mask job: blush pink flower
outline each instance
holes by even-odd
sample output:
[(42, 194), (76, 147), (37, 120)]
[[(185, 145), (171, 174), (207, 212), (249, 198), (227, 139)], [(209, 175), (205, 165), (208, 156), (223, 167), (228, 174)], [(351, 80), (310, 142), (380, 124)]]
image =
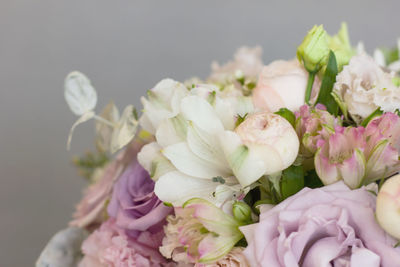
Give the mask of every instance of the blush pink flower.
[(175, 262), (208, 264), (215, 262), (223, 257), (231, 251), (234, 246), (243, 236), (239, 229), (240, 223), (231, 216), (225, 213), (208, 201), (197, 198), (186, 201), (182, 208), (175, 208), (175, 216), (171, 216), (167, 217), (168, 224), (165, 228), (165, 232), (166, 236), (163, 240), (163, 244), (160, 248), (161, 254), (168, 258), (172, 258)]
[(89, 186), (86, 190), (84, 196), (81, 201), (77, 206), (74, 215), (74, 220), (69, 223), (72, 226), (92, 228), (102, 223), (107, 217), (105, 207), (112, 194), (113, 186), (115, 182), (123, 172), (127, 165), (131, 163), (136, 157), (137, 152), (141, 149), (142, 144), (136, 143), (131, 143), (125, 150), (120, 153), (114, 161), (105, 166), (104, 170), (101, 171), (101, 176), (96, 183)]
[(394, 267), (399, 266), (400, 258), (400, 248), (393, 248), (397, 241), (386, 234), (376, 221), (374, 212), (376, 197), (364, 187), (356, 190), (350, 190), (342, 181), (332, 185), (315, 189), (306, 188), (271, 209), (261, 209), (260, 219), (259, 223), (246, 226), (240, 228), (245, 235), (248, 245), (244, 253), (252, 267), (258, 267), (266, 266), (273, 267), (297, 267), (301, 266), (314, 267), (328, 266), (377, 267)]
[(335, 132), (326, 139), (328, 140), (320, 139), (317, 144), (319, 148), (315, 155), (314, 163), (317, 174), (325, 185), (328, 185), (336, 182), (342, 180), (351, 188), (356, 188), (362, 185), (366, 170), (366, 160), (363, 152), (366, 145), (363, 134), (364, 134), (364, 128), (360, 127), (356, 128), (352, 127), (336, 127)]
[[(275, 112), (284, 107), (288, 108), (289, 110), (296, 111), (305, 103), (305, 93), (307, 85), (308, 73), (297, 60), (285, 61), (279, 60), (273, 62), (262, 69), (257, 85), (253, 92), (253, 102), (256, 108), (266, 111)], [(318, 78), (316, 78), (313, 87), (313, 96), (317, 95), (320, 82)]]
[(123, 230), (117, 227), (114, 220), (110, 219), (104, 223), (87, 238), (82, 245), (82, 249), (84, 256), (78, 267), (128, 267), (133, 266), (150, 267), (173, 266), (172, 263), (168, 263), (158, 252), (158, 246), (163, 236), (162, 233), (158, 235), (153, 235), (148, 232), (142, 232), (138, 238), (134, 240), (128, 237)]
[(320, 138), (325, 139), (329, 137), (329, 133), (333, 131), (337, 126), (341, 126), (342, 123), (340, 118), (336, 118), (328, 112), (324, 106), (318, 103), (315, 108), (305, 105), (300, 107), (299, 111), (295, 112), (296, 119), (296, 123), (295, 128), (301, 142), (300, 153), (306, 156), (314, 155), (318, 149), (317, 142)]

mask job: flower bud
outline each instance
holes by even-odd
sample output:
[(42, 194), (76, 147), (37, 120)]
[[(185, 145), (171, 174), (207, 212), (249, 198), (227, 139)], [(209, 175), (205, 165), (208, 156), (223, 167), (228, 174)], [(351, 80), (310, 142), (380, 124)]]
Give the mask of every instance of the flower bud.
[(303, 62), (305, 68), (310, 72), (317, 72), (327, 61), (330, 50), (328, 44), (328, 35), (324, 29), (322, 25), (318, 26), (315, 25), (308, 33), (300, 45), (297, 50), (297, 56), (300, 62)]
[(400, 176), (399, 174), (387, 180), (383, 185), (378, 194), (377, 200), (376, 211), (376, 216), (379, 223), (384, 230), (395, 238), (400, 239), (400, 182)]
[(232, 210), (234, 218), (242, 222), (252, 222), (251, 216), (252, 212), (250, 207), (245, 203), (243, 202), (238, 201), (233, 204)]

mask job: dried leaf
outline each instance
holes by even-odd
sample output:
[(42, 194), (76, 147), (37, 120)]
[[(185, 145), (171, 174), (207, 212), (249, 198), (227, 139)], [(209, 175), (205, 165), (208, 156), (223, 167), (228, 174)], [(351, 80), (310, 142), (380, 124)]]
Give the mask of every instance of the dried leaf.
[(81, 116), (95, 108), (97, 101), (97, 94), (89, 79), (83, 74), (77, 71), (74, 71), (67, 75), (64, 85), (65, 89), (64, 93), (65, 99), (71, 110), (76, 116)]
[(136, 133), (138, 125), (138, 121), (135, 117), (134, 106), (130, 105), (125, 108), (122, 115), (120, 120), (117, 125), (114, 129), (112, 136), (111, 145), (111, 153), (114, 153), (129, 143), (134, 137)]

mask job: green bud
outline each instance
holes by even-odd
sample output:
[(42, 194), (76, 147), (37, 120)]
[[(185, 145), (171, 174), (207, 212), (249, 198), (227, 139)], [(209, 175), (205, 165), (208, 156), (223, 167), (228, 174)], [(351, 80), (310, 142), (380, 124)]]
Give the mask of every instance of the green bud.
[(332, 37), (328, 35), (328, 45), (330, 49), (334, 52), (336, 59), (339, 72), (342, 70), (343, 66), (348, 64), (351, 58), (354, 54), (355, 52), (352, 48), (350, 43), (348, 31), (346, 23), (342, 23), (340, 29), (337, 34)]
[(252, 222), (251, 216), (252, 212), (251, 207), (246, 204), (247, 203), (236, 201), (233, 205), (232, 210), (234, 218), (242, 222)]
[(328, 35), (324, 29), (322, 25), (318, 26), (315, 25), (308, 33), (301, 44), (297, 49), (297, 56), (300, 62), (303, 62), (304, 66), (308, 72), (317, 72), (322, 66), (326, 64), (330, 50), (328, 44)]

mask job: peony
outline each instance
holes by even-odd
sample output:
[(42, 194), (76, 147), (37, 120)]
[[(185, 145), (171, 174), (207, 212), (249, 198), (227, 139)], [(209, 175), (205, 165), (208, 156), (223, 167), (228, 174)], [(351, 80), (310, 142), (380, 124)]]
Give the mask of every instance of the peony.
[(378, 194), (377, 201), (376, 213), (377, 219), (379, 223), (382, 227), (387, 232), (398, 239), (400, 239), (400, 183), (400, 176), (398, 173), (396, 176), (392, 177), (385, 182), (381, 188)]
[[(271, 63), (263, 68), (256, 87), (253, 92), (253, 101), (256, 108), (272, 112), (276, 112), (281, 108), (285, 107), (293, 111), (298, 110), (305, 102), (305, 93), (307, 85), (308, 73), (300, 64), (297, 60), (285, 61), (279, 60)], [(316, 77), (313, 86), (313, 92), (316, 96), (320, 83), (318, 77)]]
[(133, 141), (125, 150), (121, 152), (114, 161), (105, 166), (103, 170), (100, 171), (100, 178), (96, 179), (96, 182), (88, 187), (82, 200), (77, 206), (74, 216), (74, 220), (70, 222), (70, 226), (87, 227), (95, 226), (103, 222), (106, 218), (106, 213), (105, 209), (107, 201), (111, 198), (114, 183), (119, 177), (130, 162), (135, 158), (137, 153), (141, 149), (142, 144)]
[(166, 217), (172, 210), (172, 208), (165, 206), (157, 197), (154, 192), (154, 182), (150, 177), (147, 171), (135, 160), (126, 169), (114, 186), (113, 194), (110, 202), (108, 206), (108, 212), (111, 217), (115, 218), (115, 222), (120, 228), (128, 230), (129, 235), (135, 237), (144, 231), (148, 231), (154, 233), (162, 232)]
[(190, 263), (200, 263), (202, 264), (213, 263), (221, 259), (229, 253), (237, 242), (242, 239), (243, 235), (239, 230), (239, 226), (243, 225), (233, 217), (227, 214), (206, 200), (195, 198), (186, 202), (182, 208), (175, 208), (175, 216), (169, 216), (167, 225), (165, 229), (166, 236), (163, 240), (163, 244), (160, 248), (160, 252), (167, 258), (172, 258), (175, 262)]
[(102, 224), (99, 229), (95, 230), (82, 244), (82, 250), (84, 257), (78, 267), (122, 267), (137, 266), (150, 267), (173, 266), (172, 264), (167, 262), (158, 252), (158, 247), (161, 241), (163, 234), (152, 235), (150, 232), (142, 232), (135, 240), (126, 235), (124, 230), (121, 229), (116, 226), (114, 219), (110, 219)]
[(396, 241), (385, 233), (379, 226), (374, 217), (375, 201), (375, 196), (365, 188), (350, 190), (342, 181), (332, 185), (316, 189), (306, 188), (271, 209), (261, 209), (260, 219), (259, 223), (241, 227), (248, 243), (244, 253), (251, 266), (292, 267), (305, 266), (309, 267), (334, 266), (344, 266), (393, 267), (398, 266), (400, 259), (400, 248), (394, 248)]
[(334, 90), (344, 101), (352, 118), (358, 122), (363, 120), (378, 108), (385, 112), (394, 112), (395, 110), (400, 108), (400, 88), (395, 86), (392, 81), (393, 76), (389, 73), (385, 72), (371, 57), (365, 54), (361, 54), (353, 57), (348, 65), (344, 67), (342, 72), (340, 72), (336, 78), (336, 82), (334, 86)]
[(235, 247), (225, 256), (221, 259), (214, 263), (208, 264), (196, 264), (195, 267), (250, 267), (243, 253), (244, 248), (240, 247)]

